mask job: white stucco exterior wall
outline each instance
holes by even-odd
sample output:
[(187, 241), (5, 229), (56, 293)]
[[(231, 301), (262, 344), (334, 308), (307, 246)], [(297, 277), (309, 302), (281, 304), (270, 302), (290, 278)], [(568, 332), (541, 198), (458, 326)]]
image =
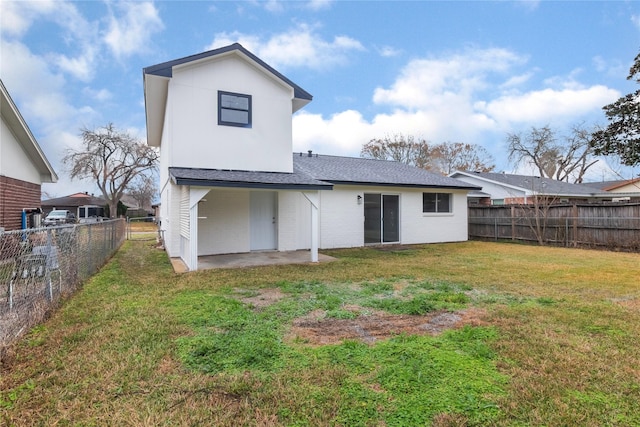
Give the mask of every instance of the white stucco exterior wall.
[(249, 216), (250, 210), (250, 191), (239, 190), (213, 189), (205, 197), (206, 201), (199, 202), (198, 237), (198, 256), (231, 253), (250, 252), (250, 237), (249, 232), (250, 220)]
[[(464, 241), (468, 240), (468, 218), (467, 195), (466, 191), (430, 190), (408, 190), (403, 192), (400, 199), (401, 219), (401, 238), (403, 244), (411, 244)], [(423, 192), (452, 193), (452, 213), (423, 213)]]
[(319, 248), (325, 249), (363, 246), (364, 242), (364, 203), (358, 205), (357, 196), (359, 195), (363, 196), (364, 193), (361, 188), (353, 186), (334, 186), (333, 191), (320, 191), (320, 202), (319, 225), (320, 229)]
[[(359, 205), (357, 195), (364, 197), (364, 193), (375, 193), (395, 195), (399, 195), (400, 235), (400, 244), (410, 244), (463, 241), (468, 240), (468, 217), (466, 191), (430, 190), (383, 187), (365, 187), (336, 185), (332, 191), (320, 191), (321, 202), (320, 211), (320, 249), (359, 247), (364, 245), (364, 199)], [(422, 213), (423, 192), (452, 192), (452, 213)]]
[[(166, 122), (168, 126), (165, 130), (170, 146), (168, 157), (170, 166), (215, 169), (285, 172), (292, 172), (292, 109), (293, 89), (289, 87), (235, 55), (229, 55), (200, 63), (189, 64), (175, 68), (169, 84)], [(252, 95), (252, 128), (218, 125), (218, 91)]]

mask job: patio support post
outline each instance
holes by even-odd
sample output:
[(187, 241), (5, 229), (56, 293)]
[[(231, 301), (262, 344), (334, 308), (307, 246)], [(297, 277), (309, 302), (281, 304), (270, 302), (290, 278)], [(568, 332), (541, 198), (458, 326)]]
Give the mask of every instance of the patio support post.
[(197, 188), (190, 187), (189, 220), (190, 225), (189, 232), (189, 261), (188, 265), (189, 271), (198, 271), (198, 203), (209, 191), (209, 189)]
[(310, 203), (311, 209), (311, 262), (318, 263), (318, 216), (319, 200), (319, 196), (318, 192), (304, 192), (302, 193), (305, 197)]

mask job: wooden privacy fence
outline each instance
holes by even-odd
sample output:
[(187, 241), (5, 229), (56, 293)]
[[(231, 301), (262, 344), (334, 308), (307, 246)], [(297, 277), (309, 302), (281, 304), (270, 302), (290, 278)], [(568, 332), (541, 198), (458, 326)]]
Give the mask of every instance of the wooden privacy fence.
[(596, 247), (632, 251), (640, 251), (640, 203), (631, 204), (596, 204), (537, 206), (530, 205), (516, 206), (503, 206), (469, 207), (469, 238), (483, 240), (510, 240), (571, 247)]

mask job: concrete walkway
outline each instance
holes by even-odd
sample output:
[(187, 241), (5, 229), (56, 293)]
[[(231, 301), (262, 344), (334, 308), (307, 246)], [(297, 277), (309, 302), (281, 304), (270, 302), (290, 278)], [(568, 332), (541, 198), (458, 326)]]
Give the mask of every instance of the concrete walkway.
[[(306, 250), (290, 251), (285, 252), (271, 251), (218, 255), (202, 256), (198, 257), (198, 266), (199, 270), (213, 269), (218, 268), (237, 268), (272, 265), (297, 264), (302, 264), (311, 263), (310, 251)], [(172, 258), (171, 261), (175, 271), (178, 273), (183, 273), (188, 271), (186, 265), (178, 258)], [(335, 258), (318, 253), (319, 263), (335, 261)]]

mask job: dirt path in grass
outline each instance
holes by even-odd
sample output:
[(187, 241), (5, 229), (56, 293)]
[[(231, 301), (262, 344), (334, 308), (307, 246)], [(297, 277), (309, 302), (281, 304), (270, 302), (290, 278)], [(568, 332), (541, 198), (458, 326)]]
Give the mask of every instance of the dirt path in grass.
[[(317, 310), (294, 320), (287, 339), (304, 342), (311, 345), (324, 345), (340, 343), (345, 340), (358, 340), (370, 344), (400, 334), (421, 335), (425, 334), (436, 335), (447, 329), (459, 328), (465, 325), (477, 326), (487, 324), (483, 319), (485, 314), (484, 310), (473, 308), (456, 311), (438, 311), (423, 315), (396, 315), (355, 305), (342, 307), (347, 311), (353, 312), (356, 317), (352, 319), (344, 319), (328, 318), (324, 310)], [(246, 303), (251, 304), (257, 309), (261, 309), (278, 301), (286, 296), (278, 289), (262, 289), (258, 295), (241, 299)]]

